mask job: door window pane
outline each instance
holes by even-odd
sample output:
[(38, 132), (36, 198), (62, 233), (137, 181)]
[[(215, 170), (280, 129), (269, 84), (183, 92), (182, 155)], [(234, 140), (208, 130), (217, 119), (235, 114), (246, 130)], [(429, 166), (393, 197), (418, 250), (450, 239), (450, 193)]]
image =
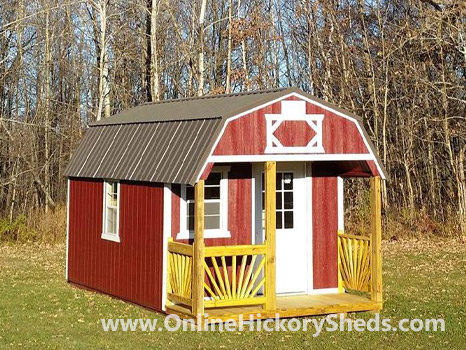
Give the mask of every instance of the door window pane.
[(293, 173), (284, 173), (283, 176), (283, 186), (285, 190), (293, 190)]
[[(294, 227), (294, 218), (293, 214), (294, 206), (294, 194), (293, 190), (294, 178), (292, 172), (277, 172), (276, 177), (276, 226), (277, 229), (288, 228), (290, 229)], [(261, 185), (262, 189), (261, 193), (262, 201), (262, 206), (263, 228), (265, 223), (265, 193), (264, 174), (262, 174), (262, 181)]]
[(279, 210), (283, 209), (282, 200), (282, 193), (277, 191), (276, 194), (276, 209)]
[(281, 172), (277, 172), (276, 177), (276, 189), (278, 190), (282, 190), (282, 174)]
[(277, 211), (276, 214), (276, 228), (278, 229), (282, 229), (283, 225), (282, 227), (283, 213), (281, 211)]
[(293, 192), (284, 192), (283, 197), (284, 195), (284, 209), (293, 209)]
[(284, 228), (293, 228), (293, 211), (285, 211), (284, 214)]

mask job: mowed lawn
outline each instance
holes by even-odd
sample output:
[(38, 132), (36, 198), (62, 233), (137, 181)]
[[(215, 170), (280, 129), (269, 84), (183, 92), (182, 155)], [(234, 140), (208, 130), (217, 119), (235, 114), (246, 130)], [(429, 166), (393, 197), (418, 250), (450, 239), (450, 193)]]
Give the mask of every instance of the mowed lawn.
[[(385, 305), (380, 317), (392, 319), (392, 324), (403, 318), (444, 318), (446, 323), (446, 332), (391, 332), (387, 333), (355, 332), (325, 332), (314, 338), (311, 331), (303, 332), (180, 332), (144, 332), (140, 330), (133, 332), (103, 332), (100, 318), (157, 318), (162, 320), (163, 316), (136, 306), (100, 294), (73, 288), (64, 281), (64, 246), (29, 245), (17, 246), (0, 245), (0, 348), (61, 349), (92, 349), (119, 348), (124, 349), (165, 348), (193, 349), (212, 348), (236, 349), (263, 348), (371, 349), (466, 349), (466, 246), (453, 240), (433, 241), (383, 242), (384, 294)], [(360, 317), (371, 318), (372, 313), (350, 314), (350, 318)]]

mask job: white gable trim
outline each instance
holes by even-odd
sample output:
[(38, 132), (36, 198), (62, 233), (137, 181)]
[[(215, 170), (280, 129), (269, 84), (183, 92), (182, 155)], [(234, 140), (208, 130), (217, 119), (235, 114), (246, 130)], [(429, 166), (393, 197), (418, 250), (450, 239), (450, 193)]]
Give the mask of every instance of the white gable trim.
[[(237, 163), (241, 161), (245, 162), (252, 161), (245, 158), (248, 157), (243, 155), (233, 156), (213, 156), (212, 154), (220, 141), (229, 123), (244, 116), (275, 103), (290, 97), (296, 97), (306, 101), (332, 113), (351, 121), (355, 124), (358, 130), (369, 153), (365, 154), (359, 154), (364, 156), (368, 155), (368, 158), (363, 160), (373, 160), (382, 179), (386, 178), (379, 163), (366, 138), (358, 119), (345, 114), (323, 104), (306, 97), (296, 92), (291, 92), (291, 93), (284, 95), (260, 105), (227, 119), (223, 126), (214, 143), (204, 164), (196, 178), (196, 182), (198, 182), (208, 163), (217, 162), (230, 162), (227, 160), (220, 160), (223, 159), (228, 159), (225, 157), (237, 157), (244, 158), (241, 160), (237, 160)], [(327, 156), (327, 158), (317, 159), (320, 160), (362, 160), (362, 159), (349, 158), (343, 159), (332, 159), (333, 154), (323, 154), (321, 155), (309, 155), (312, 156)], [(274, 160), (273, 157), (277, 158), (277, 155), (265, 155), (265, 160)], [(289, 155), (281, 155), (291, 162), (293, 158)]]
[(354, 122), (361, 136), (368, 151), (372, 156), (372, 160), (373, 160), (382, 179), (386, 178), (384, 173), (380, 165), (377, 160), (373, 151), (369, 144), (368, 140), (367, 140), (360, 124), (360, 121), (357, 119), (334, 109), (324, 105), (316, 101), (310, 99), (297, 93), (292, 93), (295, 97), (301, 98), (308, 102), (316, 105), (326, 110), (339, 116)]
[(213, 155), (209, 157), (209, 162), (227, 163), (250, 162), (254, 162), (277, 161), (281, 162), (286, 161), (345, 161), (372, 160), (373, 156), (368, 153), (363, 154), (285, 154), (275, 154), (253, 155), (218, 155), (220, 156)]

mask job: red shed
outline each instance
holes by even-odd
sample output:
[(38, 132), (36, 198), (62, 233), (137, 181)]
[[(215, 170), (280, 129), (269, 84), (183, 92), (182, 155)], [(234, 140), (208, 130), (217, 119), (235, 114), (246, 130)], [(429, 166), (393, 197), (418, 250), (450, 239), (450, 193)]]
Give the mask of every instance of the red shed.
[[(382, 305), (381, 259), (380, 178), (385, 179), (385, 172), (360, 118), (295, 88), (282, 89), (171, 100), (141, 105), (95, 123), (88, 128), (66, 171), (68, 178), (68, 221), (66, 278), (71, 283), (108, 294), (155, 310), (190, 317), (207, 314), (209, 319), (229, 319), (248, 314), (295, 316), (380, 309)], [(346, 177), (368, 177), (371, 183), (371, 235), (367, 237), (344, 233), (343, 186)], [(352, 294), (352, 290), (367, 291), (368, 297)]]

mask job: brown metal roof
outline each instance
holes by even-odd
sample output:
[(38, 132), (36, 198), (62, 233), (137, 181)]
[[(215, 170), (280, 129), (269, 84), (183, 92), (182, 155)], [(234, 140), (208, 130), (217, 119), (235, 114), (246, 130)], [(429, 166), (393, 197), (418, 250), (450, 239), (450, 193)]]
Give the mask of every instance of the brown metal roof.
[[(67, 167), (65, 175), (71, 177), (83, 177), (173, 183), (195, 183), (204, 166), (216, 140), (228, 118), (242, 113), (294, 92), (334, 110), (356, 119), (376, 157), (377, 153), (363, 127), (361, 118), (349, 112), (327, 103), (296, 88), (289, 88), (225, 95), (217, 95), (164, 101), (142, 105), (122, 112), (91, 125)], [(377, 157), (378, 163), (385, 177), (385, 171)]]
[(133, 124), (123, 125), (119, 124), (115, 125), (95, 126), (88, 129), (65, 172), (67, 176), (74, 177), (117, 179), (169, 183), (195, 183), (197, 174), (195, 172), (201, 162), (204, 151), (208, 146), (220, 123), (221, 118), (199, 120)]
[(176, 99), (144, 104), (121, 112), (110, 117), (99, 121), (93, 124), (93, 126), (102, 125), (136, 123), (167, 121), (217, 118), (222, 117), (227, 118), (231, 116), (236, 115), (251, 108), (279, 97), (289, 90), (287, 89), (276, 89), (270, 90), (221, 95), (211, 95), (199, 97), (186, 98)]

